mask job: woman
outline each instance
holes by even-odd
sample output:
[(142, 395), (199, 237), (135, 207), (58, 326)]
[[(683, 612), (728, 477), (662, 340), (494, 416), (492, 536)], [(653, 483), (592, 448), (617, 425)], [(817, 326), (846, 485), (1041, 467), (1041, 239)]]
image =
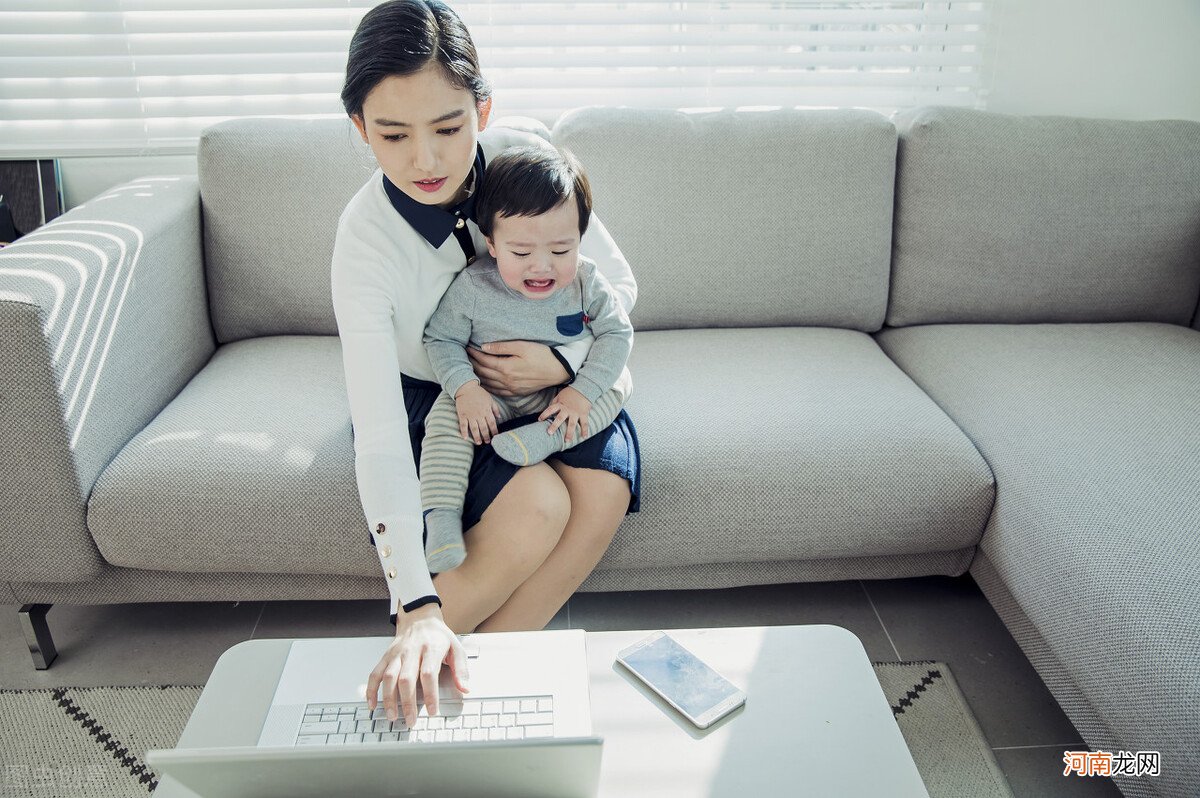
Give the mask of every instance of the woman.
[[(425, 325), (452, 279), (485, 244), (472, 218), (474, 191), (490, 158), (512, 144), (548, 144), (533, 134), (486, 126), (491, 109), (490, 88), (480, 73), (475, 47), (460, 19), (441, 0), (395, 0), (373, 8), (361, 22), (351, 42), (342, 99), (347, 113), (381, 167), (346, 206), (339, 223), (332, 264), (332, 285), (354, 431), (358, 488), (372, 538), (388, 580), (396, 637), (368, 678), (367, 701), (373, 710), (379, 689), (388, 718), (396, 719), (398, 703), (409, 725), (416, 721), (415, 686), (422, 684), (428, 712), (437, 712), (437, 676), (443, 662), (449, 663), (460, 690), (467, 690), (467, 658), (454, 633), (542, 628), (594, 568), (626, 513), (638, 510), (639, 475), (636, 433), (624, 410), (613, 425), (587, 442), (535, 466), (519, 468), (501, 460), (489, 446), (476, 448), (463, 515), (467, 556), (462, 566), (433, 577), (426, 570), (417, 472), (424, 419), (439, 390), (421, 341)], [(571, 381), (591, 341), (553, 349), (527, 341), (488, 344), (486, 354), (470, 353), (480, 383), (495, 395), (522, 395)], [(637, 288), (626, 261), (594, 216), (579, 251), (595, 261), (631, 311)], [(523, 417), (508, 422), (502, 430), (534, 419)]]

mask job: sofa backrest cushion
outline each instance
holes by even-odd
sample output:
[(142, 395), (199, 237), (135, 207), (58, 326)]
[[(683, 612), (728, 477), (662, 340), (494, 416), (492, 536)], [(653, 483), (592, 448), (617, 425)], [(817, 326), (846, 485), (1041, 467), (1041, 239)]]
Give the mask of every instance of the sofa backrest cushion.
[(1179, 120), (1123, 121), (1047, 116), (1021, 117), (950, 107), (924, 107), (900, 113), (895, 119), (899, 134), (892, 289), (887, 321), (889, 327), (933, 323), (1023, 323), (1153, 321), (1190, 325), (1200, 293), (1200, 123)]
[(256, 336), (282, 334), (337, 334), (331, 296), (330, 267), (337, 222), (346, 204), (378, 166), (348, 119), (305, 120), (243, 119), (220, 123), (205, 130), (200, 140), (198, 158), (209, 303), (215, 335), (221, 343)]
[(552, 129), (553, 142), (577, 154), (591, 181), (596, 212), (629, 262), (640, 287), (631, 321), (640, 329), (814, 325), (873, 331), (881, 327), (886, 308), (890, 252), (896, 140), (894, 126), (883, 116), (870, 111), (846, 110), (691, 113), (623, 108), (585, 108), (565, 114)]

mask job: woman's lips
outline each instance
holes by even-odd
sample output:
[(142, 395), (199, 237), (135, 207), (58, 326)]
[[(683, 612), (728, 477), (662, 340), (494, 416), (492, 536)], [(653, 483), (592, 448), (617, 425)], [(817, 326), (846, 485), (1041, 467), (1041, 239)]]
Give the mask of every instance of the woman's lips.
[(442, 188), (445, 183), (447, 178), (443, 178), (431, 181), (414, 181), (414, 184), (423, 191), (430, 193), (436, 192)]
[(527, 290), (537, 293), (551, 290), (554, 285), (554, 279), (548, 279), (540, 281), (530, 280), (525, 280), (524, 285)]

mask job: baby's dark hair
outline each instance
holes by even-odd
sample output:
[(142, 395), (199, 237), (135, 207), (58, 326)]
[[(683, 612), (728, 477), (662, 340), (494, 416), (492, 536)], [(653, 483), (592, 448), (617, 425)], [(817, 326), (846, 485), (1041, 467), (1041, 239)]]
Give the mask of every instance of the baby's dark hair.
[(568, 151), (536, 146), (509, 148), (488, 163), (476, 203), (476, 214), (479, 230), (491, 239), (496, 217), (535, 216), (543, 214), (574, 197), (578, 209), (580, 237), (585, 233), (590, 219), (592, 200), (589, 182), (578, 160)]

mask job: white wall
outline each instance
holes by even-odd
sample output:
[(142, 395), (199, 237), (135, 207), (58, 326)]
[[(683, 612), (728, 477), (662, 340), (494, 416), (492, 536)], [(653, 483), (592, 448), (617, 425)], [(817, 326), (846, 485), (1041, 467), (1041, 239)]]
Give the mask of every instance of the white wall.
[(990, 87), (986, 100), (987, 110), (1024, 115), (1050, 114), (1142, 120), (1167, 118), (1200, 120), (1200, 0), (993, 0), (991, 43), (983, 77)]
[(65, 208), (72, 208), (92, 198), (115, 185), (140, 177), (150, 176), (192, 174), (197, 173), (195, 155), (160, 155), (156, 156), (100, 157), (73, 157), (60, 159), (61, 175)]
[[(1053, 114), (1131, 119), (1178, 118), (1200, 120), (1200, 0), (992, 0), (993, 33), (985, 62), (984, 79), (989, 88), (985, 101), (989, 110), (1017, 114)], [(140, 176), (195, 173), (194, 156), (173, 155), (142, 157), (66, 158), (61, 161), (66, 207), (73, 207), (115, 184)]]

